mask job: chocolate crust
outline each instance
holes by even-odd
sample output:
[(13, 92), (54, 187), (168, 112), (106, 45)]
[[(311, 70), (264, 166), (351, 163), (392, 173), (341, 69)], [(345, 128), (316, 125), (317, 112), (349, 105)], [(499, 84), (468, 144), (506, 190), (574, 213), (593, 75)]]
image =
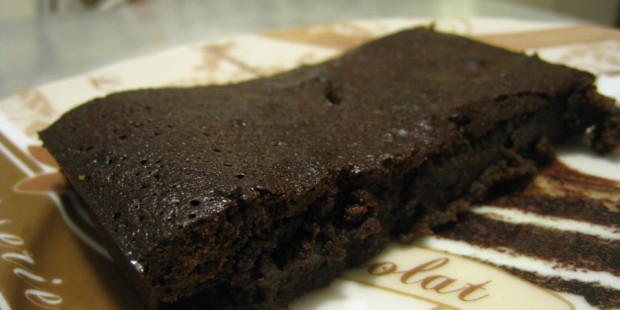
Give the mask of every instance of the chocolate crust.
[(427, 29), (414, 29), (376, 40), (334, 60), (261, 79), (231, 85), (176, 89), (147, 89), (114, 94), (80, 106), (40, 134), (44, 142), (90, 210), (116, 260), (151, 307), (271, 308), (284, 306), (286, 302), (308, 289), (328, 283), (343, 268), (363, 261), (380, 251), (392, 236), (399, 236), (404, 242), (431, 232), (433, 227), (451, 221), (472, 202), (484, 198), (494, 185), (534, 175), (538, 162), (550, 157), (547, 141), (556, 142), (600, 123), (593, 137), (601, 151), (615, 146), (611, 105), (596, 93), (590, 74)]

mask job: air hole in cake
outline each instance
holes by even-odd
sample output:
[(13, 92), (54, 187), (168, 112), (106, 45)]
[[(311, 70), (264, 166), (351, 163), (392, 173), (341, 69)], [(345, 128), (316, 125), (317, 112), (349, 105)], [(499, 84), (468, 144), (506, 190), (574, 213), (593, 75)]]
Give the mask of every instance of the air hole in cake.
[(117, 138), (120, 140), (125, 140), (127, 137), (127, 135), (122, 135)]
[(116, 220), (120, 219), (121, 215), (121, 213), (119, 212), (115, 213), (113, 216), (114, 220)]
[(191, 200), (190, 203), (191, 206), (198, 206), (200, 205), (200, 201), (198, 200)]
[(236, 176), (237, 179), (243, 179), (245, 177), (244, 173), (238, 173)]
[(196, 216), (196, 214), (194, 213), (190, 213), (188, 216), (189, 219), (194, 219)]
[(139, 222), (142, 222), (144, 219), (145, 218), (144, 215), (140, 215), (138, 219)]
[(330, 105), (337, 105), (341, 103), (341, 99), (333, 90), (329, 90), (326, 94), (325, 97)]
[(334, 87), (330, 81), (326, 85), (324, 92), (324, 96), (326, 100), (329, 105), (337, 105), (341, 103), (342, 99), (338, 93), (334, 88)]
[(140, 164), (144, 165), (148, 163), (149, 162), (145, 159), (141, 161), (140, 160)]

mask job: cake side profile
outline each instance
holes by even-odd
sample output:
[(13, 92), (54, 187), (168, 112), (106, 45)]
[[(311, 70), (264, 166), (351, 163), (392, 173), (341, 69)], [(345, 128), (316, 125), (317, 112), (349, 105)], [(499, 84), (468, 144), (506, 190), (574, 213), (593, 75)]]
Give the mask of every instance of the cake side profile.
[(287, 301), (312, 288), (327, 284), (338, 272), (379, 252), (394, 235), (406, 242), (432, 232), (433, 227), (453, 221), (469, 204), (485, 198), (490, 191), (507, 183), (527, 179), (536, 173), (536, 167), (552, 156), (551, 144), (587, 131), (593, 148), (606, 152), (620, 144), (619, 113), (612, 101), (596, 93), (593, 75), (465, 39), (420, 28), (378, 39), (326, 63), (304, 67), (270, 77), (230, 85), (189, 88), (148, 89), (119, 93), (91, 101), (66, 114), (40, 136), (87, 206), (115, 260), (151, 308), (270, 308), (286, 306)]

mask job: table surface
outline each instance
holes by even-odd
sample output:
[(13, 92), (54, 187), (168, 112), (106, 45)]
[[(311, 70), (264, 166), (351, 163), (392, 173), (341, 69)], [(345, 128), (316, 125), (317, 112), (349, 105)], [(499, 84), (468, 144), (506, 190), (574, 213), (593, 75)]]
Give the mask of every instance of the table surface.
[(0, 99), (7, 97), (35, 86), (81, 73), (121, 60), (140, 56), (171, 47), (199, 40), (205, 40), (286, 27), (292, 27), (343, 20), (397, 17), (429, 17), (446, 18), (501, 17), (541, 21), (572, 21), (569, 17), (509, 3), (486, 0), (394, 0), (390, 1), (374, 0), (355, 1), (343, 0), (315, 1), (287, 0), (233, 0), (223, 1), (213, 0), (199, 1), (183, 0), (171, 1), (159, 0), (97, 12), (76, 12), (0, 21)]

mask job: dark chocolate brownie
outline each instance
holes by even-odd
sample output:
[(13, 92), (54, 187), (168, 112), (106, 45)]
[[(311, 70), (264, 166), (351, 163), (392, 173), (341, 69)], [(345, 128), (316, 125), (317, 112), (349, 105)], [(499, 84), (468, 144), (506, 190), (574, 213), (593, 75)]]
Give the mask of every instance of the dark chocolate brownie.
[(497, 184), (529, 177), (536, 172), (536, 165), (551, 156), (549, 144), (588, 131), (595, 148), (608, 151), (619, 143), (618, 112), (612, 101), (596, 93), (592, 75), (458, 37), (419, 28), (380, 38), (333, 60), (260, 79), (229, 85), (188, 88), (144, 89), (113, 94), (77, 107), (40, 134), (42, 139), (88, 207), (117, 263), (152, 308), (277, 308), (309, 289), (326, 284), (345, 267), (362, 262), (379, 252), (394, 235), (406, 241), (431, 232), (433, 227), (451, 221), (472, 202), (482, 199)]

